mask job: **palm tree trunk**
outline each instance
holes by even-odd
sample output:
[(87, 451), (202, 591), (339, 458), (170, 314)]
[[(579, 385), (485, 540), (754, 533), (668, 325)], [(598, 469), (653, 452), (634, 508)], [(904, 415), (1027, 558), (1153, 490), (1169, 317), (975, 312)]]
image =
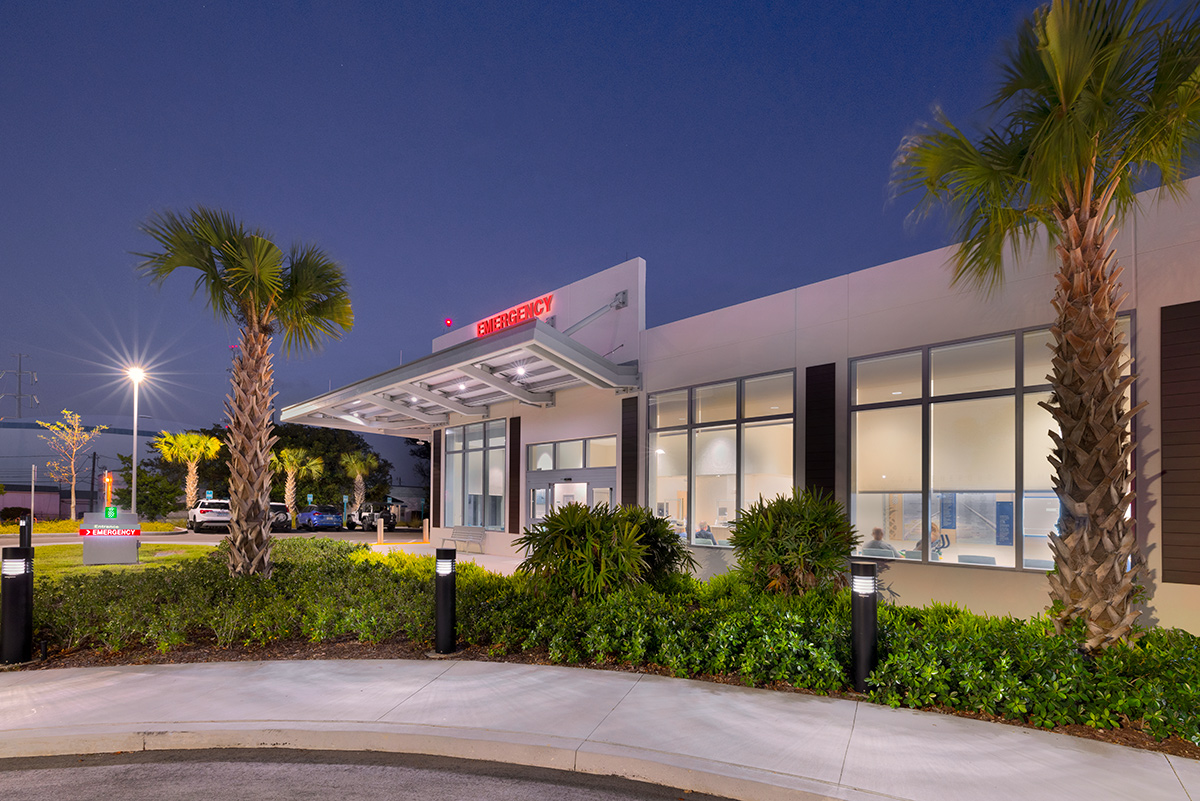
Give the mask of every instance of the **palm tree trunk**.
[(293, 470), (285, 471), (285, 504), (289, 513), (292, 528), (295, 529), (297, 525), (296, 494), (296, 479), (297, 471)]
[(363, 475), (356, 475), (354, 481), (354, 504), (351, 511), (356, 513), (365, 501), (365, 479)]
[(1125, 395), (1134, 377), (1120, 378), (1126, 362), (1124, 335), (1117, 329), (1117, 310), (1124, 296), (1118, 296), (1120, 274), (1110, 245), (1114, 234), (1103, 213), (1106, 203), (1094, 200), (1089, 186), (1077, 206), (1058, 216), (1063, 234), (1056, 249), (1060, 262), (1056, 290), (1051, 402), (1041, 404), (1054, 415), (1062, 433), (1050, 432), (1054, 442), (1054, 484), (1061, 503), (1059, 531), (1048, 536), (1057, 567), (1050, 580), (1055, 625), (1060, 634), (1076, 618), (1086, 621), (1086, 648), (1093, 651), (1130, 638), (1139, 612), (1136, 603), (1137, 578), (1144, 565), (1127, 511), (1134, 497), (1130, 490), (1130, 458), (1134, 448), (1129, 423), (1139, 407), (1127, 411)]
[(198, 493), (198, 461), (187, 461), (187, 474), (185, 488), (186, 505), (189, 510), (195, 507)]
[(229, 568), (232, 575), (259, 574), (269, 578), (272, 570), (269, 501), (271, 481), (270, 452), (277, 439), (273, 434), (272, 412), (274, 399), (272, 357), (270, 353), (271, 336), (249, 320), (242, 329), (238, 356), (234, 359), (231, 395), (227, 397), (226, 408), (230, 421), (228, 441), (230, 473), (230, 539)]

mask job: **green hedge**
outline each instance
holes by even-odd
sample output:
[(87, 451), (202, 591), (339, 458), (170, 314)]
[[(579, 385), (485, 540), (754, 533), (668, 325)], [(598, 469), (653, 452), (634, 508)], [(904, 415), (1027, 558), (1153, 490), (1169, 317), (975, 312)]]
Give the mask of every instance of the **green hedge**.
[[(850, 655), (849, 595), (846, 591), (816, 590), (795, 598), (760, 592), (736, 576), (721, 576), (704, 583), (678, 576), (666, 592), (641, 584), (587, 600), (530, 586), (529, 577), (493, 575), (466, 561), (456, 567), (459, 640), (499, 655), (543, 648), (555, 663), (653, 665), (679, 676), (727, 676), (755, 686), (778, 682), (820, 693), (848, 692)], [(433, 559), (396, 553), (384, 557), (354, 545), (326, 540), (288, 539), (275, 543), (276, 570), (271, 580), (229, 578), (221, 552), (176, 567), (39, 581), (35, 593), (36, 636), (60, 647), (116, 650), (145, 644), (165, 651), (194, 639), (213, 636), (219, 645), (256, 644), (299, 637), (320, 641), (349, 635), (371, 643), (400, 637), (427, 646), (433, 639)], [(1175, 734), (1200, 745), (1200, 638), (1178, 630), (1153, 630), (1133, 646), (1113, 648), (1095, 659), (1079, 653), (1080, 636), (1054, 637), (1048, 621), (982, 617), (944, 604), (922, 609), (885, 605), (879, 607), (881, 662), (870, 681), (869, 700), (888, 705), (973, 710), (1048, 727), (1076, 723), (1102, 728), (1136, 724), (1158, 738)]]

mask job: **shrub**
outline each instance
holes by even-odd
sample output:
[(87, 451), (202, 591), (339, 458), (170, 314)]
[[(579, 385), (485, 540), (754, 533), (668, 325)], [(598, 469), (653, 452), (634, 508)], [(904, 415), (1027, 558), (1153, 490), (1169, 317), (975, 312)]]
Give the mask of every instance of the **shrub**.
[(667, 518), (654, 515), (648, 508), (637, 506), (621, 506), (616, 511), (616, 519), (636, 526), (639, 530), (641, 543), (647, 547), (645, 580), (657, 589), (663, 589), (677, 574), (696, 570), (698, 565), (684, 541), (674, 530)]
[(738, 562), (738, 571), (756, 587), (788, 595), (799, 595), (816, 588), (841, 588), (847, 585), (846, 571), (849, 557), (859, 540), (840, 502), (831, 495), (818, 490), (794, 488), (791, 497), (782, 495), (770, 501), (759, 500), (741, 513), (731, 528), (731, 540)]
[(5, 522), (16, 522), (30, 513), (30, 509), (28, 507), (5, 507), (0, 510), (0, 521)]
[(570, 503), (554, 509), (540, 522), (528, 528), (514, 543), (528, 554), (518, 569), (534, 578), (543, 586), (565, 590), (573, 596), (594, 596), (644, 581), (650, 568), (646, 560), (650, 550), (643, 541), (638, 525), (620, 513), (605, 506), (592, 508), (580, 503)]

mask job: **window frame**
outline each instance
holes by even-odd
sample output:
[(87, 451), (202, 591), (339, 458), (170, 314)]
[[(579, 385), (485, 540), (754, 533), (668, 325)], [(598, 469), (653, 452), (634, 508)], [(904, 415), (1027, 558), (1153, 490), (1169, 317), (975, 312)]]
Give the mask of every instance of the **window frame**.
[[(1026, 499), (1024, 467), (1025, 412), (1025, 396), (1046, 394), (1053, 391), (1049, 382), (1025, 383), (1025, 338), (1027, 334), (1049, 330), (1051, 323), (869, 354), (850, 359), (847, 373), (848, 423), (846, 427), (846, 485), (853, 500), (855, 486), (854, 433), (853, 416), (859, 412), (904, 407), (921, 406), (921, 469), (922, 527), (925, 543), (919, 563), (942, 566), (1030, 573), (1046, 573), (1044, 568), (1025, 566), (1024, 546), (1026, 537), (1024, 508)], [(990, 398), (1011, 398), (1014, 404), (1013, 493), (1013, 566), (931, 561), (929, 536), (931, 526), (932, 478), (932, 442), (931, 411), (938, 404)], [(931, 352), (943, 348), (1005, 338), (1013, 338), (1013, 385), (1006, 388), (934, 395), (931, 386)], [(858, 362), (918, 352), (921, 357), (921, 397), (861, 404), (855, 403)], [(1131, 310), (1118, 313), (1118, 320), (1127, 323), (1127, 361), (1132, 371), (1136, 355), (1136, 314)], [(1136, 382), (1131, 389), (1132, 406), (1137, 405)], [(859, 552), (854, 558), (879, 559)], [(1136, 437), (1136, 427), (1131, 426), (1130, 437)], [(887, 559), (898, 562), (910, 561), (903, 559)]]
[[(744, 430), (747, 423), (785, 422), (792, 424), (792, 448), (791, 481), (794, 487), (797, 471), (797, 449), (795, 445), (797, 409), (796, 368), (787, 368), (716, 380), (680, 387), (668, 388), (646, 394), (646, 434), (647, 438), (644, 489), (647, 505), (653, 509), (656, 501), (655, 489), (650, 482), (653, 472), (649, 462), (655, 455), (650, 443), (658, 433), (685, 433), (687, 467), (684, 478), (687, 495), (686, 522), (685, 531), (681, 533), (691, 547), (708, 547), (731, 548), (727, 545), (714, 545), (694, 542), (696, 469), (694, 447), (696, 432), (708, 429), (733, 428), (735, 433), (735, 519), (744, 507)], [(746, 416), (746, 382), (769, 377), (790, 375), (791, 399), (791, 411), (775, 414)], [(696, 396), (698, 391), (733, 383), (735, 387), (735, 412), (733, 418), (696, 423)], [(655, 427), (654, 400), (657, 396), (685, 392), (686, 419), (684, 423), (670, 426)]]

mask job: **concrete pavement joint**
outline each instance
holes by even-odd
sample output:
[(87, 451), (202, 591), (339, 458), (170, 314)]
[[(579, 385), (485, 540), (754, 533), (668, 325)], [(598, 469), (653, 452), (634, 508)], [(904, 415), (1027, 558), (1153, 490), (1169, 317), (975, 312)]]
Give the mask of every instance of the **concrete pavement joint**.
[(850, 729), (848, 734), (841, 764), (839, 769), (838, 780), (840, 786), (844, 777), (846, 763), (849, 757), (851, 745), (853, 741), (855, 724), (856, 724), (860, 702), (855, 702), (854, 709), (850, 724)]
[(583, 739), (583, 741), (574, 753), (573, 769), (578, 769), (578, 759), (579, 749), (583, 747), (586, 743), (592, 742), (592, 737), (596, 732), (621, 704), (627, 699), (629, 695), (638, 685), (642, 680), (644, 674), (637, 674), (637, 678), (629, 687), (623, 695), (612, 706)]
[(376, 718), (376, 722), (380, 722), (386, 717), (403, 705), (443, 676), (451, 669), (453, 663), (442, 663), (442, 670), (398, 702), (392, 707), (388, 709)]
[(1183, 779), (1179, 774), (1173, 761), (1169, 755), (1164, 755), (1168, 764), (1171, 768), (1174, 775), (1179, 782), (1184, 793), (1190, 801), (1195, 801), (1195, 800), (1187, 788), (1186, 784)]

